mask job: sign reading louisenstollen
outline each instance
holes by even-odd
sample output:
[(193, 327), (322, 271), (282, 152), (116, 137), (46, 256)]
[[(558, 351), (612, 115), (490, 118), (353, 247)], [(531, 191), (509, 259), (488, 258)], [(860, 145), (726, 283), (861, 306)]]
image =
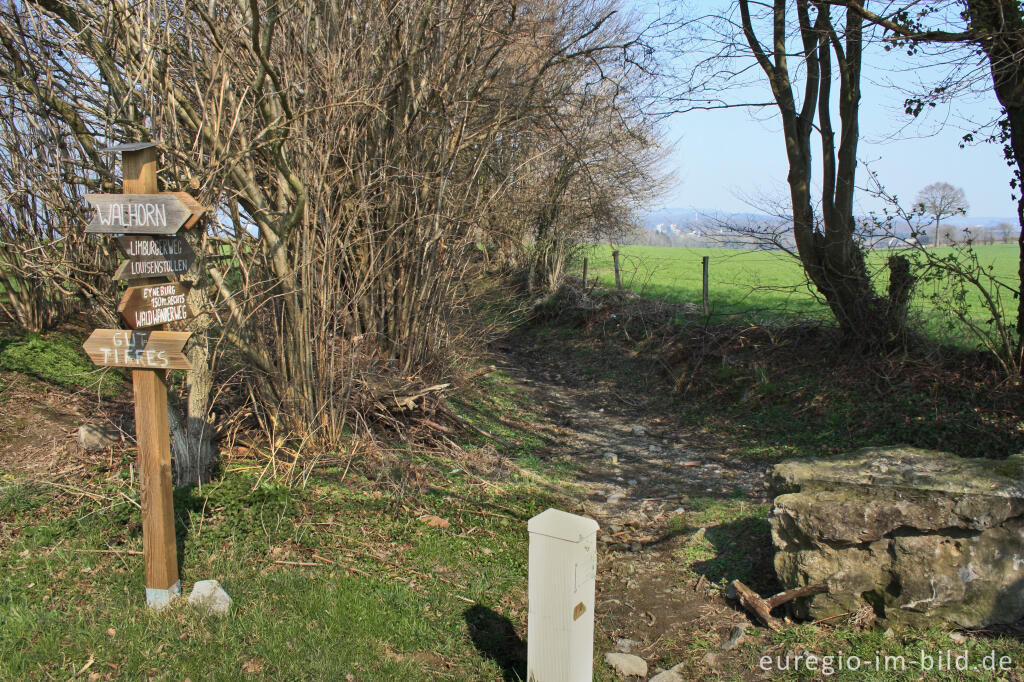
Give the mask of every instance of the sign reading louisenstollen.
[(173, 235), (184, 225), (188, 230), (206, 210), (185, 192), (157, 194), (86, 194), (85, 199), (97, 210), (85, 231), (89, 233), (110, 234), (140, 234)]
[(117, 241), (123, 251), (130, 259), (121, 263), (113, 278), (120, 280), (132, 280), (151, 277), (166, 276), (174, 276), (186, 273), (197, 257), (185, 238), (180, 235), (164, 236), (151, 236), (131, 235), (118, 237)]
[(132, 328), (149, 327), (188, 319), (193, 316), (186, 300), (190, 287), (177, 281), (158, 284), (128, 287), (117, 309), (125, 323)]
[(96, 329), (82, 346), (95, 365), (122, 367), (138, 369), (192, 369), (191, 363), (182, 351), (191, 334), (190, 332), (148, 331), (134, 331), (114, 329)]

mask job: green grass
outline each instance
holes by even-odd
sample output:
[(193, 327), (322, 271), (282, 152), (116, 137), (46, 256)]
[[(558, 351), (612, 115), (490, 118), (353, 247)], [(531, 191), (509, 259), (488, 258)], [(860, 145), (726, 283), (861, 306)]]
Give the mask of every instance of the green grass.
[(121, 371), (95, 367), (82, 350), (80, 341), (70, 336), (55, 332), (44, 335), (28, 334), (21, 338), (11, 337), (0, 339), (0, 369), (26, 373), (69, 389), (87, 389), (108, 397), (119, 394), (126, 387)]
[[(525, 613), (525, 518), (541, 510), (545, 499), (519, 483), (498, 500), (482, 494), (464, 502), (445, 495), (427, 496), (418, 508), (407, 512), (396, 495), (364, 496), (359, 488), (369, 482), (356, 479), (351, 487), (339, 487), (324, 477), (303, 490), (256, 484), (251, 476), (236, 472), (202, 491), (178, 490), (176, 502), (185, 590), (196, 580), (217, 577), (236, 603), (226, 618), (207, 616), (180, 603), (159, 615), (144, 607), (142, 557), (132, 553), (142, 550), (137, 507), (113, 497), (113, 487), (90, 490), (105, 499), (64, 516), (58, 492), (0, 497), (0, 518), (17, 538), (0, 555), (9, 569), (0, 583), (0, 679), (18, 679), (48, 675), (68, 677), (93, 660), (89, 672), (112, 673), (127, 679), (168, 676), (172, 679), (344, 679), (349, 673), (362, 680), (497, 679), (501, 667), (474, 646), (467, 614), (473, 600), (499, 623), (510, 615), (517, 626)], [(521, 522), (471, 514), (460, 510), (491, 507), (514, 508), (524, 516)], [(450, 528), (432, 528), (417, 519), (418, 512), (431, 512), (451, 522)], [(277, 560), (318, 564), (310, 567), (276, 564)]]
[[(710, 248), (684, 248), (623, 246), (619, 248), (623, 285), (643, 295), (679, 303), (702, 304), (702, 257), (709, 257), (709, 295), (713, 321), (739, 320), (781, 322), (807, 318), (829, 320), (829, 313), (807, 286), (803, 270), (794, 258), (781, 252)], [(941, 280), (920, 284), (915, 293), (914, 308), (925, 321), (928, 332), (944, 340), (964, 340), (963, 332), (935, 315), (936, 305), (932, 299), (949, 300), (952, 292)], [(1018, 284), (1017, 273), (1018, 250), (1016, 244), (975, 245), (979, 263), (990, 267), (993, 276), (1015, 288)], [(591, 250), (589, 272), (605, 285), (615, 285), (611, 246), (601, 245)], [(887, 271), (884, 266), (890, 252), (879, 250), (869, 253), (869, 267), (878, 274), (876, 284), (881, 292), (887, 285)], [(970, 291), (966, 302), (974, 318), (983, 323), (989, 317), (981, 304), (981, 294)], [(1002, 301), (1013, 320), (1016, 301), (1004, 291)], [(940, 258), (954, 254), (952, 246), (929, 250)]]
[[(525, 431), (468, 412), (466, 417), (514, 442), (519, 459), (534, 469), (487, 480), (473, 470), (473, 449), (482, 443), (466, 443), (469, 453), (461, 460), (420, 448), (397, 449), (383, 459), (331, 464), (315, 471), (303, 489), (259, 480), (250, 466), (228, 466), (223, 478), (203, 488), (178, 488), (174, 497), (181, 579), (185, 592), (199, 579), (217, 578), (235, 601), (230, 616), (217, 618), (178, 602), (158, 614), (145, 607), (140, 510), (136, 488), (131, 487), (131, 454), (67, 488), (0, 474), (0, 648), (0, 679), (95, 677), (120, 679), (473, 680), (516, 679), (526, 663), (522, 635), (526, 634), (527, 520), (549, 506), (565, 506), (563, 474), (534, 458), (533, 449), (540, 440)], [(481, 412), (501, 410), (516, 419), (531, 420), (526, 399), (498, 374), (472, 399)], [(450, 525), (433, 527), (420, 518), (435, 515)], [(596, 679), (611, 679), (605, 669)]]

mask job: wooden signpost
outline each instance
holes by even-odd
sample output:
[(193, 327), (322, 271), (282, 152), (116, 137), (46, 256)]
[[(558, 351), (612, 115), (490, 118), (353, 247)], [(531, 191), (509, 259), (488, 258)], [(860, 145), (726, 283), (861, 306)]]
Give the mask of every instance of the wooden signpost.
[(190, 286), (177, 282), (163, 282), (158, 284), (128, 287), (117, 309), (126, 325), (133, 329), (151, 327), (171, 322), (185, 320), (193, 317), (187, 299)]
[(129, 235), (118, 237), (117, 241), (122, 250), (129, 257), (121, 263), (113, 277), (118, 280), (135, 280), (154, 277), (175, 277), (188, 271), (194, 262), (196, 255), (185, 239), (179, 234), (168, 236), (149, 236)]
[(183, 352), (184, 346), (190, 336), (190, 332), (150, 331), (133, 331), (117, 329), (96, 329), (82, 346), (95, 365), (148, 369), (192, 369), (191, 364)]
[[(86, 194), (85, 199), (97, 209), (85, 232), (98, 234), (139, 234), (172, 235), (183, 227), (187, 229), (195, 224), (204, 211), (186, 192), (155, 194)], [(130, 154), (142, 154), (146, 152), (138, 151)]]
[[(184, 274), (196, 257), (176, 232), (193, 227), (206, 210), (186, 193), (158, 193), (156, 143), (136, 143), (100, 150), (122, 152), (123, 195), (86, 194), (86, 198), (97, 210), (85, 232), (99, 234), (125, 234), (118, 240), (129, 259), (119, 267), (115, 277), (139, 281), (139, 286), (129, 287), (117, 309), (130, 327), (158, 327), (167, 322), (188, 319), (192, 314), (186, 302), (188, 286), (160, 278)], [(147, 605), (159, 610), (181, 594), (174, 527), (166, 369), (192, 369), (183, 349), (191, 333), (160, 330), (133, 331), (116, 329), (95, 329), (83, 346), (95, 365), (132, 368), (140, 478)]]

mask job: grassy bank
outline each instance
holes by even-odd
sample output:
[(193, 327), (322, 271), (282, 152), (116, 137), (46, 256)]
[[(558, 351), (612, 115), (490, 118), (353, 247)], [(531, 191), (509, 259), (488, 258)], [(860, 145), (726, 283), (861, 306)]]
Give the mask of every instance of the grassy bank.
[[(207, 486), (174, 491), (180, 570), (185, 595), (196, 580), (217, 578), (235, 601), (229, 617), (208, 615), (179, 602), (160, 614), (145, 607), (140, 512), (132, 449), (94, 456), (80, 452), (43, 475), (24, 470), (10, 457), (0, 467), (0, 563), (7, 567), (0, 582), (0, 679), (202, 679), (477, 680), (514, 679), (525, 667), (525, 649), (515, 632), (525, 633), (527, 519), (551, 505), (572, 505), (561, 496), (567, 472), (546, 469), (532, 454), (541, 442), (528, 428), (534, 419), (523, 396), (498, 374), (462, 396), (461, 407), (469, 419), (513, 445), (512, 459), (499, 456), (483, 437), (466, 438), (463, 450), (353, 442), (353, 450), (323, 457), (301, 486), (285, 486), (261, 477), (264, 457), (229, 457), (222, 478)], [(44, 383), (21, 376), (21, 390), (40, 391)], [(15, 376), (0, 371), (0, 384)]]

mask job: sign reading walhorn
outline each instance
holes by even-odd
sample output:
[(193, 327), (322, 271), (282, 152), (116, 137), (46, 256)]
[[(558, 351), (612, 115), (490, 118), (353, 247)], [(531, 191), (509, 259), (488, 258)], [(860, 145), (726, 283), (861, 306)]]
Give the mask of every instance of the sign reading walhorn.
[(86, 194), (85, 199), (96, 208), (95, 214), (86, 229), (85, 233), (110, 234), (138, 234), (173, 235), (184, 226), (187, 230), (196, 223), (206, 209), (185, 192), (154, 194)]
[(158, 284), (128, 287), (117, 309), (125, 323), (133, 329), (148, 327), (189, 319), (193, 316), (187, 301), (187, 295), (190, 289), (189, 285), (178, 282), (164, 282)]
[(129, 260), (123, 260), (113, 277), (118, 280), (132, 280), (164, 276), (172, 277), (186, 273), (195, 261), (196, 254), (183, 236), (178, 234), (169, 236), (129, 235), (118, 237), (117, 242)]

